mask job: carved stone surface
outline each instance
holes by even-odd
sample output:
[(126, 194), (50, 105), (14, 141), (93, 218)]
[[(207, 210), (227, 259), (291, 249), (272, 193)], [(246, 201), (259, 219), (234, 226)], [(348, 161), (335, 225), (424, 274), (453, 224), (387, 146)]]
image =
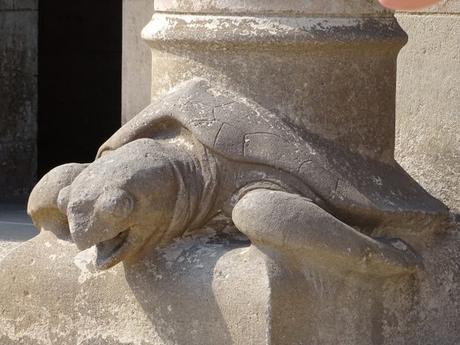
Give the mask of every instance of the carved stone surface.
[(409, 42), (398, 57), (397, 121), (396, 156), (401, 165), (426, 189), (458, 213), (460, 212), (460, 99), (459, 95), (460, 73), (460, 53), (458, 48), (460, 44), (460, 0), (448, 0), (423, 13), (399, 13), (397, 17), (401, 25), (410, 36)]
[[(458, 241), (446, 207), (424, 191), (395, 163), (389, 164), (363, 157), (296, 128), (257, 105), (233, 93), (212, 87), (205, 80), (193, 80), (180, 86), (163, 99), (151, 105), (123, 127), (100, 148), (97, 159), (89, 165), (70, 164), (53, 170), (39, 183), (30, 198), (29, 211), (39, 228), (56, 232), (62, 239), (72, 239), (80, 250), (95, 250), (82, 265), (74, 261), (81, 271), (75, 293), (81, 295), (88, 266), (109, 269), (120, 261), (124, 262), (126, 281), (108, 282), (97, 273), (94, 283), (106, 287), (118, 286), (137, 302), (125, 311), (140, 317), (143, 333), (135, 334), (126, 329), (119, 338), (107, 338), (118, 325), (116, 315), (109, 316), (106, 325), (84, 338), (90, 343), (104, 336), (110, 344), (117, 344), (123, 338), (149, 344), (334, 344), (340, 338), (343, 344), (411, 344), (417, 331), (429, 333), (437, 314), (423, 303), (441, 303), (444, 311), (456, 317), (458, 300), (450, 294), (441, 297), (434, 292), (440, 289), (458, 289), (456, 281), (445, 280), (455, 271), (457, 259), (453, 251)], [(250, 241), (215, 223), (210, 235), (196, 229), (207, 224), (221, 210)], [(427, 341), (456, 338), (456, 326), (443, 326), (443, 335), (426, 337)], [(47, 331), (56, 339), (81, 339), (82, 331), (71, 329), (60, 335)], [(433, 254), (454, 259), (438, 273)], [(63, 241), (40, 236), (35, 246), (53, 246)], [(9, 270), (16, 260), (13, 256), (2, 263), (4, 277), (10, 276)], [(331, 332), (329, 327), (349, 327), (351, 321), (355, 328), (346, 334)], [(66, 249), (61, 259), (69, 261), (75, 253)], [(88, 323), (77, 313), (70, 323)], [(11, 329), (15, 323), (3, 318), (4, 329)], [(75, 280), (79, 272), (74, 270), (66, 279)], [(26, 335), (37, 341), (37, 333), (27, 331)], [(307, 160), (309, 169), (302, 170), (303, 162), (299, 157)], [(17, 308), (9, 308), (14, 316), (19, 312)], [(427, 320), (418, 318), (427, 312)], [(118, 267), (106, 272), (120, 272)], [(92, 303), (85, 297), (82, 304)], [(327, 185), (333, 177), (337, 182)], [(38, 295), (40, 306), (44, 297)], [(364, 297), (371, 302), (360, 303)]]
[(406, 271), (417, 264), (417, 258), (406, 245), (402, 251), (397, 245), (371, 239), (350, 227), (357, 226), (369, 234), (395, 235), (398, 230), (418, 232), (438, 231), (449, 224), (448, 209), (418, 186), (395, 162), (391, 165), (368, 159), (333, 145), (307, 132), (301, 132), (265, 109), (236, 95), (212, 87), (204, 80), (191, 80), (145, 110), (118, 131), (100, 148), (97, 161), (87, 166), (77, 166), (76, 172), (83, 169), (77, 177), (74, 170), (59, 167), (39, 182), (29, 204), (29, 212), (37, 225), (57, 217), (51, 214), (44, 217), (39, 213), (54, 208), (35, 195), (45, 195), (56, 200), (54, 210), (68, 217), (71, 238), (82, 251), (96, 244), (98, 268), (109, 268), (123, 260), (133, 260), (155, 246), (168, 244), (187, 230), (200, 227), (221, 211), (233, 220), (239, 229), (255, 242), (267, 243), (282, 250), (291, 251), (296, 247), (306, 256), (314, 257), (317, 250), (323, 251), (322, 259), (337, 260), (349, 268), (379, 273), (379, 266), (395, 266)]
[[(393, 159), (394, 119), (394, 59), (405, 37), (391, 16), (368, 1), (347, 2), (301, 1), (159, 1), (155, 2), (157, 12), (143, 34), (153, 47), (153, 102), (102, 145), (94, 162), (56, 167), (37, 184), (29, 200), (29, 212), (41, 234), (3, 259), (0, 265), (0, 298), (6, 302), (0, 315), (0, 341), (31, 344), (110, 344), (195, 345), (227, 344), (282, 345), (291, 344), (400, 345), (455, 344), (460, 335), (459, 319), (460, 301), (458, 230), (447, 207), (420, 187)], [(25, 274), (14, 274), (19, 262)], [(248, 16), (240, 16), (243, 7)]]
[(79, 253), (73, 244), (58, 239), (50, 232), (46, 231), (17, 249), (0, 262), (0, 297), (2, 301), (0, 312), (0, 344), (48, 345), (68, 344), (85, 345), (120, 345), (125, 344), (158, 345), (225, 345), (270, 344), (367, 345), (371, 344), (410, 345), (457, 344), (460, 312), (458, 263), (460, 259), (458, 251), (459, 241), (457, 232), (451, 232), (438, 240), (424, 239), (429, 245), (420, 243), (415, 249), (423, 256), (424, 270), (412, 275), (401, 275), (383, 279), (351, 272), (338, 274), (325, 268), (289, 259), (269, 250), (261, 251), (235, 233), (224, 223), (212, 223), (210, 228), (187, 235), (170, 246), (150, 252), (144, 259), (136, 264), (118, 265), (101, 273), (94, 266), (94, 248)]
[(394, 137), (394, 111), (396, 56), (407, 38), (390, 13), (382, 8), (376, 1), (289, 1), (280, 0), (274, 1), (257, 0), (253, 1), (165, 1), (155, 2), (156, 13), (143, 31), (143, 37), (152, 48), (152, 100), (157, 99), (181, 82), (197, 76), (222, 84), (225, 89), (232, 90), (256, 102), (279, 116), (285, 116), (298, 126), (363, 154), (380, 159), (393, 159)]

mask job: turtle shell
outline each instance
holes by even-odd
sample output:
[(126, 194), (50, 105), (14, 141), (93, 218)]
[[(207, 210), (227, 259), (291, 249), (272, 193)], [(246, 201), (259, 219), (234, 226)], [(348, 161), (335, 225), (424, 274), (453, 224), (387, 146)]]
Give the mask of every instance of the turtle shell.
[(99, 149), (98, 156), (107, 150), (112, 150), (134, 140), (141, 138), (161, 138), (167, 136), (181, 135), (181, 129), (185, 128), (200, 142), (211, 151), (230, 160), (276, 168), (301, 179), (327, 206), (329, 212), (351, 225), (391, 225), (403, 223), (407, 226), (414, 225), (426, 225), (434, 220), (445, 219), (449, 212), (447, 207), (429, 194), (395, 162), (382, 162), (351, 151), (305, 130), (301, 130), (275, 114), (237, 94), (212, 87), (206, 80), (194, 79), (180, 85), (165, 97), (149, 106), (121, 128)]

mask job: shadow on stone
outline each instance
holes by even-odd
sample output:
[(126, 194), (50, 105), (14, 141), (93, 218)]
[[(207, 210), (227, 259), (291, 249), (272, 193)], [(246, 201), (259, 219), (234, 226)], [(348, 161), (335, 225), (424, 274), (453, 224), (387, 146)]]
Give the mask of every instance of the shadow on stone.
[[(228, 294), (215, 286), (216, 279), (222, 276), (222, 268), (234, 269), (226, 256), (232, 256), (250, 244), (246, 241), (236, 239), (225, 235), (216, 237), (212, 234), (204, 236), (195, 235), (179, 240), (167, 248), (155, 250), (142, 261), (133, 265), (125, 264), (125, 275), (135, 297), (154, 326), (157, 333), (164, 342), (182, 345), (228, 345), (235, 343), (222, 310), (222, 301), (218, 301), (219, 297), (229, 298), (232, 294), (226, 296), (222, 294)], [(234, 288), (229, 276), (227, 288)], [(211, 231), (220, 232), (214, 225)], [(253, 282), (245, 281), (248, 285)]]

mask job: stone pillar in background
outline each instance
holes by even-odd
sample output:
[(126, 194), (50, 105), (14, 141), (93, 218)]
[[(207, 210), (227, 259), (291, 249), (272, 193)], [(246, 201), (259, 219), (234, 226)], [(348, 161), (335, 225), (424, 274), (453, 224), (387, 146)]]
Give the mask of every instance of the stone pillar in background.
[(37, 77), (37, 51), (38, 29), (38, 0), (0, 0), (0, 201), (12, 200), (25, 198), (30, 190), (34, 181), (36, 166), (36, 151)]
[(409, 41), (400, 54), (398, 59), (397, 118), (396, 156), (403, 167), (431, 193), (455, 210), (460, 213), (460, 0), (449, 0), (422, 13), (397, 13), (398, 21), (409, 36)]
[(151, 18), (153, 11), (153, 0), (123, 0), (123, 37), (122, 60), (122, 121), (123, 123), (136, 114), (150, 103), (151, 65), (150, 50), (141, 37), (141, 30)]
[(396, 57), (406, 38), (391, 14), (380, 7), (377, 1), (318, 0), (306, 1), (219, 0), (205, 1), (184, 1), (160, 0), (155, 2), (155, 13), (151, 22), (143, 31), (143, 36), (153, 48), (153, 68), (152, 95), (153, 99), (165, 93), (175, 85), (194, 76), (201, 76), (242, 94), (281, 116), (288, 116), (297, 124), (351, 149), (380, 159), (392, 159), (394, 150), (394, 106)]

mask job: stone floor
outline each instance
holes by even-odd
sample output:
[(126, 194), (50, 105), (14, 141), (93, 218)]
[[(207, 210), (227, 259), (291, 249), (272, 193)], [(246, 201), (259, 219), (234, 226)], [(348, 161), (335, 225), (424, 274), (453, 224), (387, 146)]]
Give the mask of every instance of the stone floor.
[(26, 212), (25, 206), (20, 204), (0, 204), (0, 260), (11, 250), (19, 245), (23, 242), (28, 240), (38, 234)]

